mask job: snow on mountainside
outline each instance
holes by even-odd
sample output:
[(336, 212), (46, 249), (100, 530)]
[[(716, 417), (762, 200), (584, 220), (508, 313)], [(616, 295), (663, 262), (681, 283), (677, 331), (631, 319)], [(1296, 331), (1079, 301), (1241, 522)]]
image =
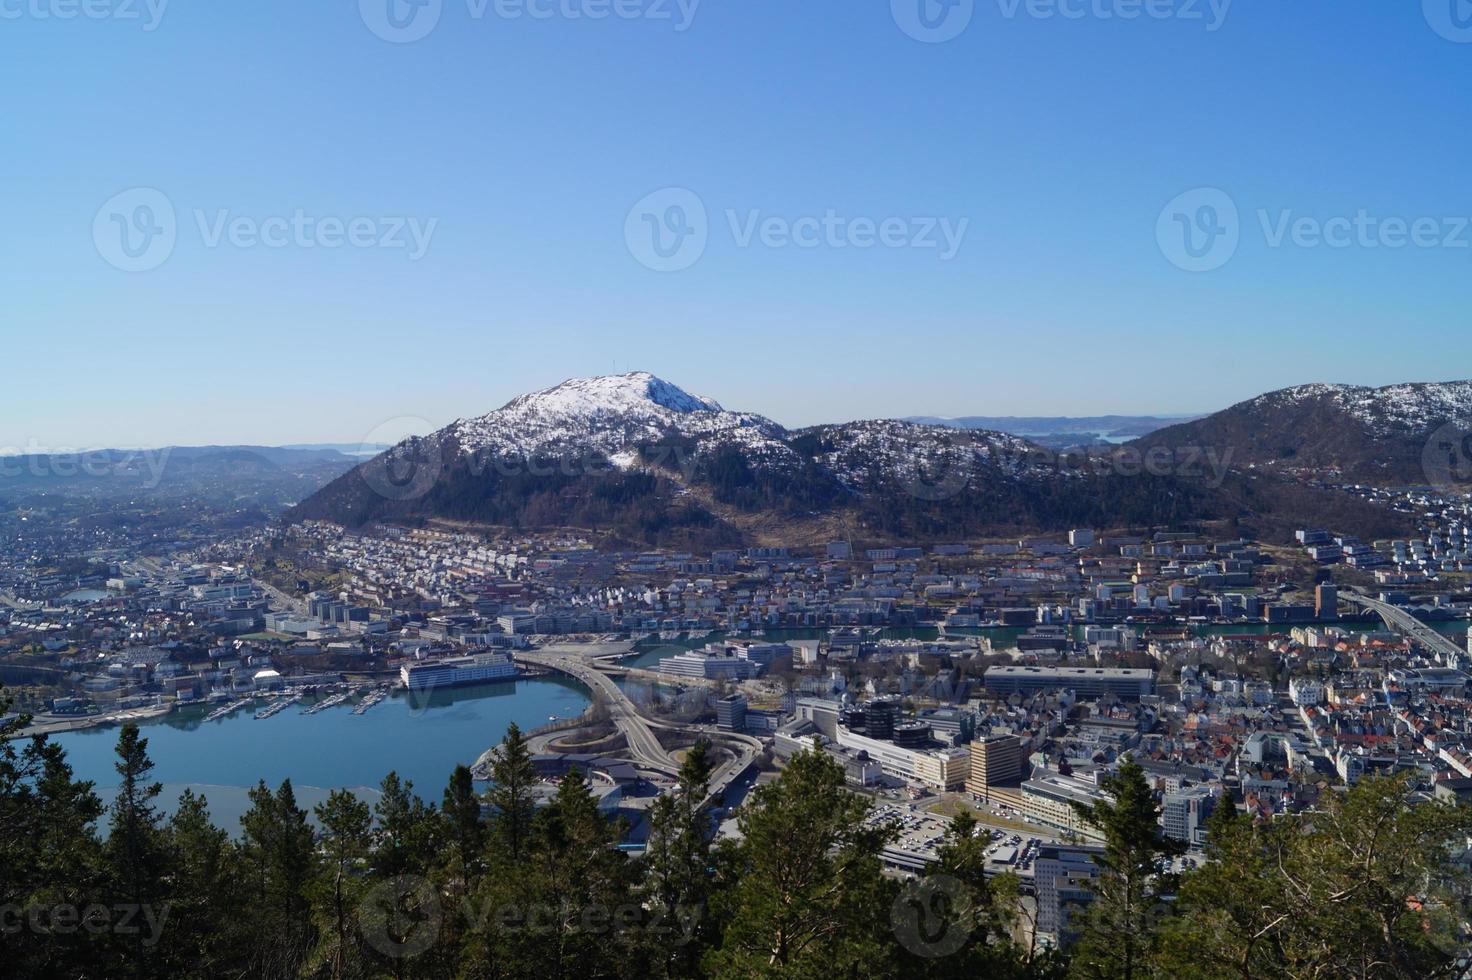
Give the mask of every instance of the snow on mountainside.
[[(1018, 437), (984, 429), (955, 429), (895, 420), (859, 421), (790, 431), (762, 415), (731, 411), (643, 371), (619, 376), (576, 379), (513, 399), (489, 415), (459, 420), (429, 436), (407, 440), (329, 484), (290, 512), (288, 520), (323, 519), (348, 526), (436, 520), (524, 528), (572, 527), (602, 531), (619, 541), (683, 547), (803, 538), (822, 540), (845, 526), (880, 539), (950, 539), (1077, 527), (1140, 527), (1241, 515), (1275, 521), (1272, 488), (1254, 486), (1250, 508), (1240, 499), (1241, 487), (1196, 478), (1189, 470), (1159, 472), (1112, 465), (1109, 457), (1065, 458)], [(1340, 458), (1360, 450), (1324, 443), (1297, 449), (1294, 441), (1309, 428), (1337, 436), (1365, 426), (1342, 424), (1350, 408), (1364, 404), (1359, 390), (1322, 386), (1277, 393), (1256, 409), (1246, 403), (1207, 419), (1163, 431), (1182, 436), (1176, 445), (1234, 445), (1234, 435), (1253, 434), (1272, 459)], [(1427, 386), (1397, 386), (1374, 411), (1375, 419), (1411, 419), (1472, 403), (1468, 390), (1427, 392)], [(1368, 519), (1357, 525), (1381, 535)]]
[(1375, 388), (1360, 386), (1328, 384), (1307, 384), (1264, 394), (1239, 406), (1259, 410), (1317, 401), (1331, 404), (1368, 428), (1373, 435), (1386, 436), (1398, 431), (1420, 432), (1447, 422), (1472, 423), (1472, 380), (1441, 383), (1407, 383)]
[(935, 473), (951, 472), (971, 474), (983, 471), (1010, 478), (1024, 477), (1036, 448), (1021, 438), (984, 430), (960, 430), (896, 420), (872, 420), (814, 427), (800, 431), (797, 437), (813, 444), (813, 458), (850, 490), (868, 490), (886, 480), (907, 484), (934, 478)]
[(553, 387), (520, 396), (486, 416), (458, 421), (443, 431), (467, 454), (532, 455), (565, 449), (602, 453), (620, 464), (631, 460), (628, 451), (677, 439), (697, 440), (710, 446), (732, 444), (772, 462), (787, 461), (792, 454), (785, 444), (786, 431), (778, 424), (757, 414), (725, 411), (715, 400), (696, 396), (645, 371), (615, 376), (571, 379)]
[(884, 481), (906, 483), (940, 466), (960, 467), (1012, 478), (1023, 476), (1032, 447), (1021, 438), (984, 430), (958, 431), (893, 419), (818, 426), (792, 433), (762, 415), (724, 410), (715, 400), (693, 395), (645, 371), (616, 376), (572, 379), (545, 390), (519, 396), (500, 409), (482, 417), (458, 421), (443, 432), (462, 453), (530, 456), (565, 450), (601, 453), (622, 469), (635, 465), (649, 448), (676, 441), (689, 441), (698, 460), (734, 450), (749, 466), (786, 471), (815, 466), (849, 490), (864, 490)]
[(1447, 426), (1464, 432), (1472, 428), (1472, 380), (1441, 383), (1406, 383), (1377, 388), (1332, 384), (1307, 384), (1267, 393), (1201, 419), (1155, 432), (1134, 444), (1169, 448), (1208, 447), (1222, 456), (1231, 453), (1231, 465), (1272, 468), (1299, 472), (1320, 471), (1343, 480), (1379, 484), (1418, 484), (1438, 478), (1426, 468), (1434, 433)]

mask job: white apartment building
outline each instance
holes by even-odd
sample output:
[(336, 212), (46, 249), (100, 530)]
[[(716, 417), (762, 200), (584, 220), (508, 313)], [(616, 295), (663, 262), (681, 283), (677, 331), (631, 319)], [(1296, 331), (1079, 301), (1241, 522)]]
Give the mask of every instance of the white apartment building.
[(1311, 707), (1319, 705), (1324, 701), (1325, 693), (1324, 685), (1315, 679), (1304, 677), (1295, 677), (1290, 680), (1289, 685), (1290, 698), (1297, 707)]
[(1104, 841), (1104, 833), (1093, 824), (1082, 819), (1072, 807), (1075, 802), (1087, 805), (1110, 798), (1091, 782), (1049, 771), (1034, 771), (1032, 778), (1023, 782), (1021, 788), (1022, 810), (1029, 820), (1042, 825), (1073, 832), (1087, 840)]
[(964, 747), (941, 749), (910, 749), (853, 732), (841, 725), (836, 729), (838, 745), (856, 751), (863, 751), (880, 764), (885, 774), (940, 791), (963, 788), (970, 766), (970, 752)]

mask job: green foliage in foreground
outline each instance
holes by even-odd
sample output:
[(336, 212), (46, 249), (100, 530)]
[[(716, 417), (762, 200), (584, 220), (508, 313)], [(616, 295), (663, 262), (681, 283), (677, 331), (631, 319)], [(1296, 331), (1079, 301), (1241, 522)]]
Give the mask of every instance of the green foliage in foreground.
[(903, 883), (881, 873), (880, 853), (895, 829), (871, 820), (869, 803), (845, 790), (842, 769), (824, 754), (798, 754), (775, 781), (758, 788), (739, 813), (740, 839), (715, 843), (706, 799), (713, 766), (703, 743), (689, 753), (676, 790), (655, 802), (647, 853), (634, 859), (616, 848), (622, 830), (601, 813), (583, 776), (570, 772), (547, 805), (533, 807), (534, 773), (522, 734), (512, 727), (496, 761), (492, 791), (482, 800), (463, 767), (452, 774), (439, 805), (428, 804), (392, 772), (373, 807), (342, 791), (315, 808), (315, 828), (287, 784), (257, 787), (235, 837), (212, 824), (205, 799), (186, 792), (170, 818), (161, 815), (145, 738), (132, 726), (122, 729), (117, 748), (120, 791), (109, 806), (73, 775), (60, 748), (42, 739), (0, 742), (0, 969), (6, 977), (415, 978), (827, 978), (1230, 977), (1424, 977), (1450, 973), (1464, 915), (1454, 851), (1472, 829), (1466, 811), (1428, 804), (1407, 807), (1403, 779), (1367, 779), (1321, 812), (1259, 827), (1224, 806), (1211, 823), (1212, 862), (1176, 883), (1157, 869), (1172, 847), (1158, 838), (1155, 803), (1137, 767), (1125, 764), (1110, 785), (1115, 802), (1090, 812), (1109, 837), (1094, 904), (1075, 918), (1078, 940), (1073, 957), (1039, 951), (1024, 920), (1017, 878), (985, 876), (985, 843), (969, 814), (957, 817), (927, 878)]

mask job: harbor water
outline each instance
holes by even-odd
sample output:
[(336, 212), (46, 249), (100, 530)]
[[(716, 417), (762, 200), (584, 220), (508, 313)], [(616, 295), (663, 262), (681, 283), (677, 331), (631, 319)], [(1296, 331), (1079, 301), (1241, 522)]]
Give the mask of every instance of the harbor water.
[[(416, 794), (437, 804), (456, 764), (472, 764), (486, 749), (500, 741), (512, 721), (526, 731), (548, 724), (550, 718), (576, 717), (590, 703), (586, 691), (575, 683), (551, 676), (452, 688), (412, 697), (398, 690), (360, 715), (353, 713), (357, 697), (311, 714), (304, 713), (318, 698), (308, 698), (258, 720), (255, 713), (268, 702), (257, 701), (218, 721), (203, 720), (216, 705), (190, 705), (140, 727), (155, 767), (151, 778), (166, 785), (160, 802), (169, 810), (185, 787), (206, 795), (216, 824), (235, 832), (240, 814), (248, 808), (246, 793), (261, 778), (274, 790), (283, 779), (291, 779), (299, 804), (309, 809), (335, 788), (359, 789), (364, 799), (376, 799), (376, 788), (390, 769), (412, 782)], [(94, 781), (103, 800), (110, 802), (117, 782), (114, 751), (119, 727), (110, 725), (52, 736), (65, 750), (78, 778)]]

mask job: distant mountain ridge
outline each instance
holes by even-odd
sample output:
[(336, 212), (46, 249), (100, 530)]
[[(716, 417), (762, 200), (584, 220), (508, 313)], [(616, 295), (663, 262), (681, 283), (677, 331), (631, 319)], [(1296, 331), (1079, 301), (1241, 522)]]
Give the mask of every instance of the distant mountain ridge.
[(1158, 416), (1105, 415), (1090, 417), (1032, 417), (1004, 416), (1000, 417), (970, 416), (951, 418), (928, 416), (909, 417), (905, 421), (966, 429), (982, 429), (998, 431), (1025, 438), (1053, 448), (1062, 448), (1073, 445), (1119, 442), (1146, 435), (1154, 431), (1200, 417), (1196, 415)]
[[(644, 371), (611, 377), (579, 378), (515, 398), (489, 414), (457, 421), (432, 434), (406, 440), (327, 485), (288, 514), (290, 520), (322, 519), (353, 527), (376, 521), (411, 523), (431, 520), (524, 527), (571, 527), (602, 531), (629, 542), (667, 544), (816, 539), (854, 532), (893, 540), (986, 535), (1074, 527), (1146, 526), (1185, 521), (1227, 519), (1248, 509), (1208, 474), (1172, 475), (1114, 466), (1111, 457), (1064, 457), (1017, 436), (986, 429), (960, 429), (896, 420), (862, 421), (790, 430), (759, 414), (732, 411)], [(1258, 493), (1253, 509), (1272, 508), (1265, 494)]]
[(143, 449), (99, 448), (61, 452), (0, 455), (0, 481), (71, 479), (75, 477), (123, 476), (144, 465), (194, 471), (247, 467), (263, 470), (276, 470), (329, 465), (349, 465), (354, 458), (334, 447), (231, 445), (167, 446)]
[(75, 452), (0, 456), (0, 506), (44, 508), (55, 498), (91, 501), (92, 519), (103, 523), (140, 510), (164, 516), (163, 523), (172, 528), (194, 516), (235, 514), (240, 525), (271, 519), (353, 468), (362, 459), (329, 449), (252, 446), (197, 446), (144, 449), (98, 449)]

